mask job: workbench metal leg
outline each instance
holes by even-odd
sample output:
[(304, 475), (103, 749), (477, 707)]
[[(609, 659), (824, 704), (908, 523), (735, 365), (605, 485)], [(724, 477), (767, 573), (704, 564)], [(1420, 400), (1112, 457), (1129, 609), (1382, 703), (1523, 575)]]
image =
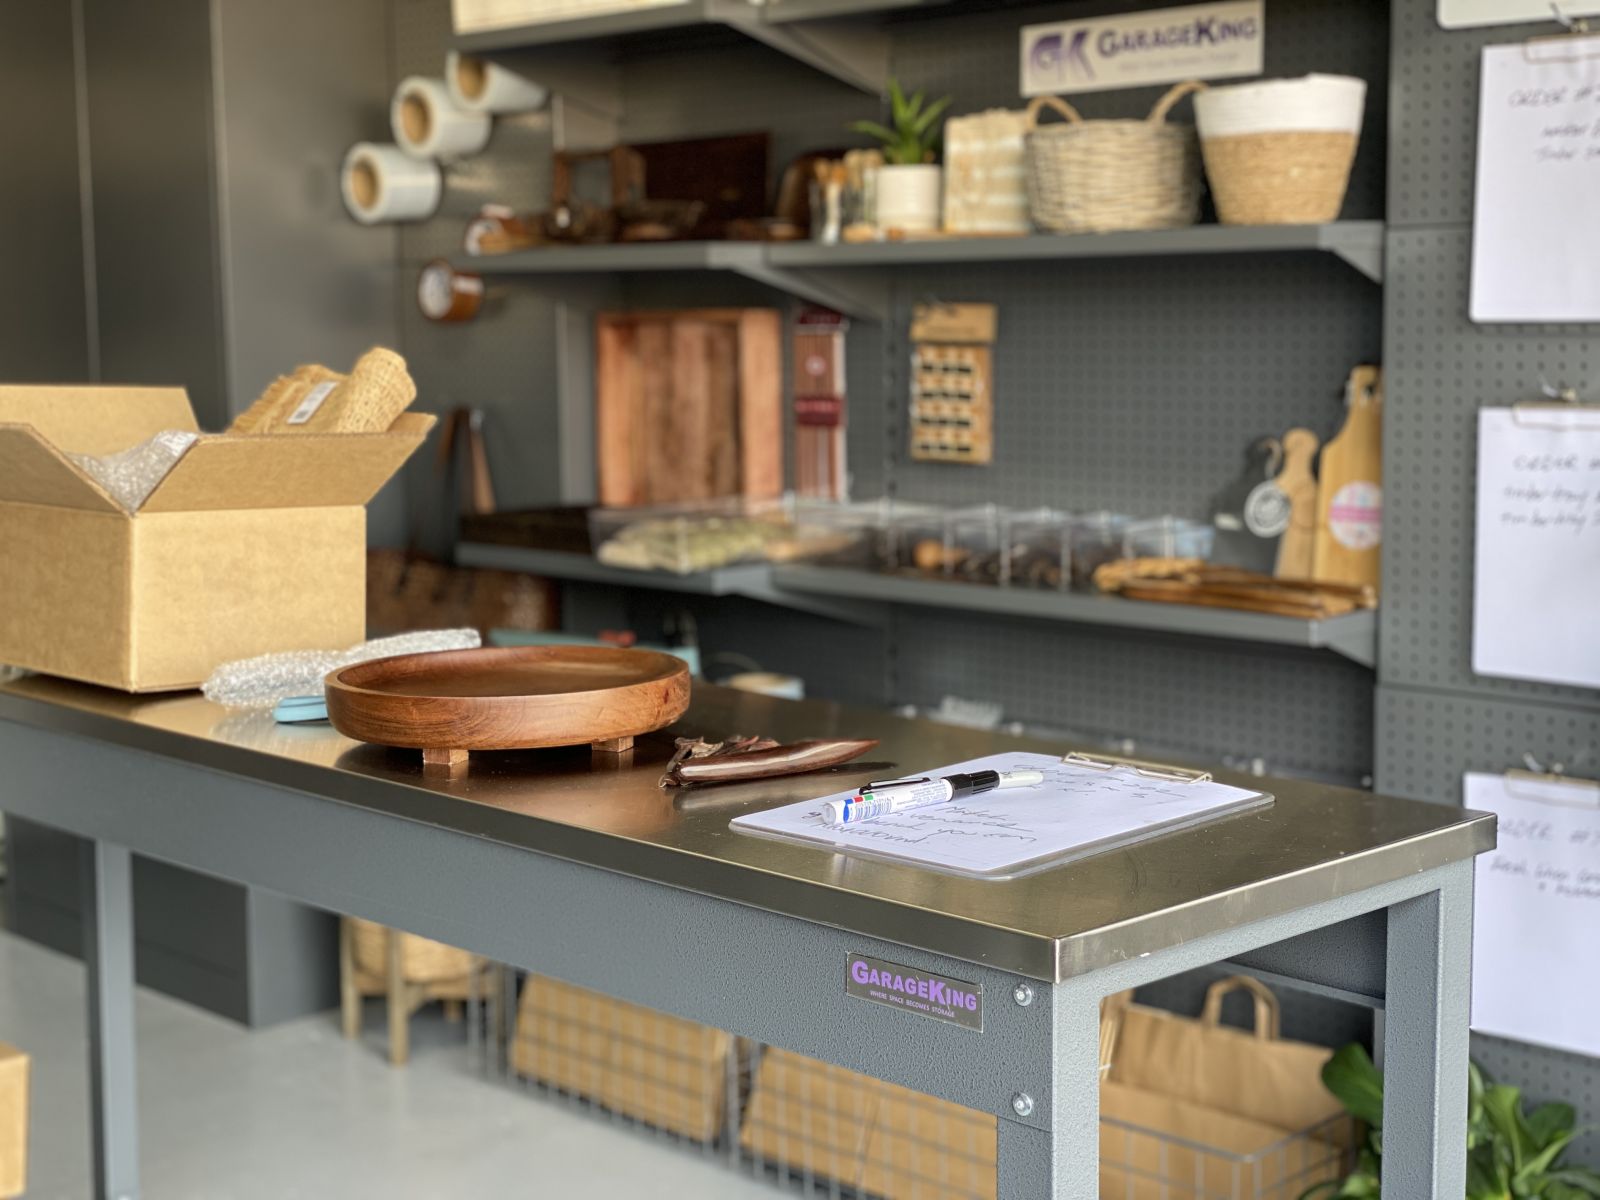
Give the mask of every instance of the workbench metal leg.
[[(999, 1123), (998, 1158), (998, 1197), (1046, 1197), (1052, 1200), (1098, 1200), (1098, 1174), (1100, 1050), (1098, 993), (1077, 983), (1070, 983), (1053, 988), (1051, 1020), (1053, 1049), (1048, 1066), (1042, 1058), (1043, 1087), (1028, 1080), (1018, 1081), (1018, 1094), (1026, 1098), (1029, 1110), (1020, 1120), (1013, 1114), (1003, 1114)], [(1044, 1114), (1044, 1128), (1024, 1118)]]
[(1384, 1024), (1384, 1068), (1385, 1072), (1383, 1200), (1459, 1197), (1464, 1193), (1469, 1038), (1473, 865), (1470, 860), (1452, 867), (1441, 889), (1403, 902), (1388, 909), (1386, 1012)]
[(82, 911), (83, 957), (86, 970), (94, 1194), (97, 1200), (135, 1200), (139, 1193), (134, 1011), (134, 948), (131, 855), (127, 848), (90, 840), (82, 849)]

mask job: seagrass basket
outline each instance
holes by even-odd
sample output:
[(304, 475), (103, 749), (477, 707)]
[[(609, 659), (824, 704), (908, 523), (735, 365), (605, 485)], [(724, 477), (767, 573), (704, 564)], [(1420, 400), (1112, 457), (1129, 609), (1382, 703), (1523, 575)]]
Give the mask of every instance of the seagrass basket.
[[(474, 956), (467, 951), (410, 933), (401, 933), (400, 938), (401, 974), (406, 983), (430, 983), (449, 980), (465, 980), (473, 972)], [(387, 977), (387, 930), (382, 925), (356, 918), (349, 918), (353, 934), (354, 964), (362, 974), (379, 981)]]
[[(1048, 232), (1076, 233), (1173, 228), (1197, 222), (1201, 192), (1200, 152), (1194, 126), (1167, 122), (1170, 111), (1184, 97), (1206, 86), (1191, 80), (1177, 85), (1160, 98), (1146, 119), (1085, 120), (1069, 103), (1055, 96), (1036, 97), (1027, 110), (1027, 153), (1030, 214), (1036, 226)], [(1065, 117), (1067, 124), (1041, 127), (1038, 120), (1046, 107)]]

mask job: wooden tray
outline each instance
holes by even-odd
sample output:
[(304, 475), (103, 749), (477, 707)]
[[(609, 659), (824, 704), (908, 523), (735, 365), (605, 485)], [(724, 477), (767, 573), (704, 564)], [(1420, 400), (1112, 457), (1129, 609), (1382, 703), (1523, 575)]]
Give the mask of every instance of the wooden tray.
[(651, 651), (581, 646), (537, 646), (447, 651), (390, 657), (350, 666), (330, 674), (326, 682), (327, 708), (333, 726), (348, 737), (383, 745), (422, 749), (425, 766), (455, 768), (465, 764), (469, 750), (543, 748), (591, 743), (598, 751), (621, 752), (631, 748), (634, 737), (672, 724), (689, 706), (690, 680), (687, 665), (676, 657)]

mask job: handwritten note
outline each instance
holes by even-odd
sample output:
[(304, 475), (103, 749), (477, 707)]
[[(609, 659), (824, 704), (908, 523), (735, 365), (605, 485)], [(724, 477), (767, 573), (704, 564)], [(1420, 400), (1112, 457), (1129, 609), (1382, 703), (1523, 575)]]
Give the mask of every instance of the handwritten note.
[(1271, 802), (1265, 794), (1206, 781), (1190, 783), (1148, 778), (1127, 769), (1104, 771), (1065, 763), (1055, 756), (1019, 752), (992, 756), (934, 770), (939, 775), (987, 770), (1043, 772), (1045, 781), (1033, 787), (1000, 790), (901, 813), (859, 825), (837, 826), (826, 821), (823, 804), (848, 792), (739, 817), (731, 823), (735, 830), (810, 842), (876, 856), (907, 860), (941, 869), (992, 876), (1039, 863), (1062, 863), (1136, 840)]
[(1600, 206), (1600, 38), (1567, 37), (1485, 48), (1482, 59), (1471, 316), (1477, 322), (1600, 322), (1600, 272), (1593, 268), (1600, 251), (1600, 224), (1593, 219)]
[(1472, 1027), (1480, 1032), (1600, 1056), (1600, 1023), (1594, 1020), (1594, 997), (1600, 953), (1600, 786), (1487, 774), (1470, 774), (1465, 777), (1464, 801), (1467, 808), (1499, 814), (1499, 846), (1476, 860)]
[(1472, 668), (1479, 674), (1600, 687), (1600, 411), (1539, 407), (1520, 409), (1484, 409), (1479, 414), (1478, 479)]

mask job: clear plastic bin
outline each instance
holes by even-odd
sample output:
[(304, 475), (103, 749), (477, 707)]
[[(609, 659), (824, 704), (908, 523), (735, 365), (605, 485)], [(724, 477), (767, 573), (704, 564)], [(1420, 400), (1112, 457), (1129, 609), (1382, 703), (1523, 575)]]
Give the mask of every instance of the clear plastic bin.
[(597, 508), (590, 512), (591, 538), (598, 561), (629, 569), (689, 574), (712, 570), (741, 562), (765, 560), (769, 546), (793, 536), (794, 526), (781, 503), (727, 502), (634, 508)]
[(1210, 524), (1172, 516), (1164, 516), (1129, 524), (1124, 531), (1123, 552), (1126, 558), (1187, 558), (1208, 559), (1212, 551), (1216, 529)]
[(897, 501), (892, 501), (885, 531), (883, 569), (896, 573), (914, 574), (932, 578), (944, 578), (946, 554), (946, 510), (938, 506)]
[(1048, 507), (1030, 510), (1005, 512), (1002, 525), (1003, 555), (1001, 581), (1003, 585), (1066, 591), (1071, 585), (1072, 543), (1072, 518), (1067, 514)]
[(941, 574), (947, 579), (999, 586), (1004, 572), (1002, 524), (1006, 511), (993, 503), (952, 510), (945, 514)]
[(1069, 526), (1071, 588), (1082, 590), (1091, 588), (1093, 572), (1102, 564), (1124, 557), (1124, 533), (1134, 519), (1126, 515), (1102, 511), (1071, 516)]

